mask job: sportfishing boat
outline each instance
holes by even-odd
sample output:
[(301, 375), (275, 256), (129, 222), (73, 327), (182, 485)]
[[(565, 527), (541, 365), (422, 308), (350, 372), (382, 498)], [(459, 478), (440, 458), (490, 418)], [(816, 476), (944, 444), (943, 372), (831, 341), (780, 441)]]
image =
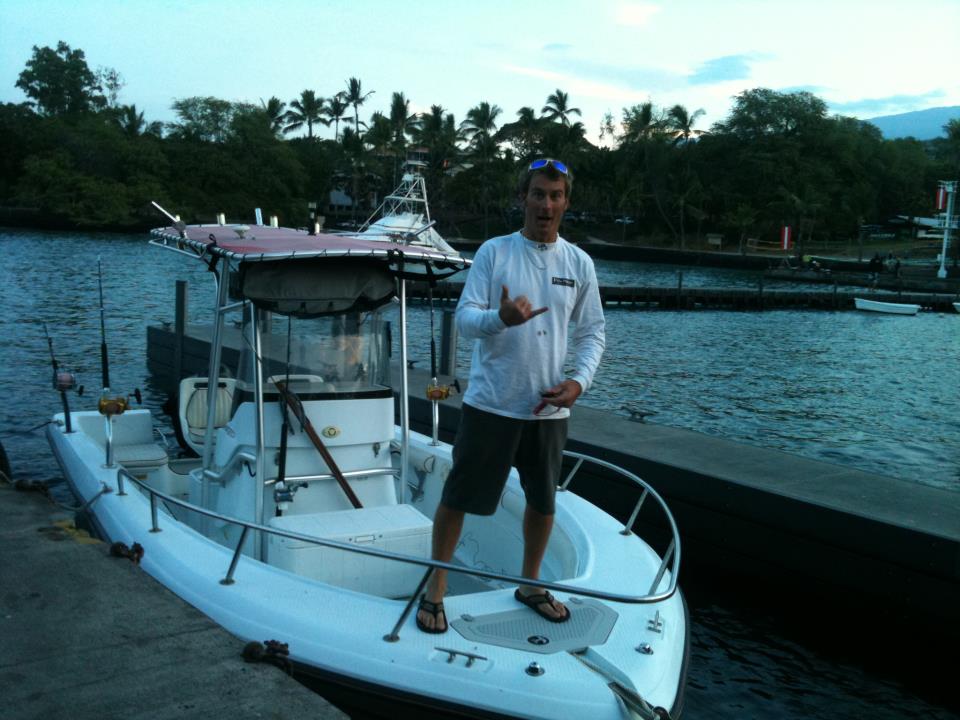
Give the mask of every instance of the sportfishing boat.
[(400, 183), (394, 191), (385, 197), (383, 201), (359, 228), (359, 236), (366, 239), (392, 240), (405, 239), (414, 244), (433, 248), (448, 254), (456, 254), (455, 250), (444, 240), (434, 227), (434, 221), (431, 219), (425, 179), (423, 173), (428, 163), (411, 157), (404, 164)]
[[(71, 411), (66, 394), (71, 382), (53, 367), (64, 408), (48, 427), (48, 439), (67, 479), (106, 540), (138, 547), (145, 572), (244, 641), (283, 643), (296, 670), (346, 692), (348, 702), (395, 718), (405, 707), (430, 717), (624, 719), (680, 716), (689, 647), (688, 616), (677, 584), (681, 544), (673, 516), (657, 492), (640, 478), (603, 460), (571, 452), (558, 494), (555, 526), (538, 582), (519, 577), (524, 499), (517, 475), (512, 474), (493, 517), (468, 517), (453, 563), (430, 559), (432, 521), (451, 462), (451, 447), (438, 440), (437, 407), (449, 390), (434, 380), (424, 391), (434, 406), (432, 437), (409, 429), (406, 284), (410, 278), (442, 279), (469, 266), (459, 255), (414, 240), (424, 233), (329, 235), (262, 225), (185, 225), (170, 215), (171, 225), (153, 230), (151, 244), (204, 263), (216, 277), (208, 375), (181, 380), (178, 411), (185, 441), (199, 457), (173, 460), (155, 438), (153, 417), (109, 389), (106, 343), (102, 344), (105, 386), (96, 410)], [(432, 571), (450, 569), (450, 591), (444, 602), (451, 627), (442, 635), (422, 633), (415, 625), (415, 606)], [(575, 493), (576, 482), (593, 467), (591, 482), (633, 483), (637, 499), (619, 521)], [(537, 584), (563, 600), (572, 611), (569, 622), (549, 622), (513, 598), (520, 583)], [(396, 422), (387, 308), (399, 314), (398, 415)], [(223, 368), (224, 346), (239, 347), (237, 367)]]
[(863, 298), (854, 298), (855, 309), (863, 311), (902, 315), (916, 315), (920, 309), (921, 306), (917, 304), (899, 303), (895, 303), (865, 299)]

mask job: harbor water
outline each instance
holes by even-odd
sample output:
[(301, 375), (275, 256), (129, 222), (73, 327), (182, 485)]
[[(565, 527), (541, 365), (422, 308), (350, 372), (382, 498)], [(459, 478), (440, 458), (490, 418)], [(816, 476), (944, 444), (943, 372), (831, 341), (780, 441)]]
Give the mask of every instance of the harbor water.
[[(915, 317), (872, 316), (853, 312), (803, 311), (746, 312), (607, 309), (607, 351), (594, 385), (581, 403), (625, 415), (633, 408), (653, 413), (646, 421), (681, 427), (960, 492), (960, 366), (960, 316), (923, 313)], [(0, 297), (5, 311), (0, 317), (0, 378), (9, 398), (0, 411), (0, 436), (16, 478), (52, 484), (59, 500), (70, 499), (41, 428), (61, 404), (51, 385), (51, 360), (45, 325), (61, 368), (75, 372), (88, 392), (70, 397), (73, 407), (92, 407), (101, 385), (97, 258), (101, 258), (106, 328), (113, 392), (143, 391), (144, 405), (160, 413), (167, 396), (153, 385), (146, 368), (146, 326), (173, 319), (174, 280), (189, 280), (191, 322), (208, 322), (214, 282), (199, 262), (148, 246), (144, 236), (0, 230)], [(713, 718), (894, 718), (916, 716), (943, 719), (958, 717), (943, 695), (873, 665), (851, 649), (809, 644), (775, 608), (746, 610), (728, 597), (699, 586), (691, 593), (692, 649), (685, 718)], [(600, 283), (675, 286), (682, 270), (684, 285), (756, 286), (757, 273), (599, 261)], [(412, 306), (411, 359), (428, 368), (430, 313), (424, 305)], [(459, 376), (466, 378), (470, 343), (458, 344)]]

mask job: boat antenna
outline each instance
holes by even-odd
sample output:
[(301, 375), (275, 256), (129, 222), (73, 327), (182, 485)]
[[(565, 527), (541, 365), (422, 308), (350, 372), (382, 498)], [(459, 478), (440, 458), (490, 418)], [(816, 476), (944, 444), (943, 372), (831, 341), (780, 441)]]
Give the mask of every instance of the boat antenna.
[(110, 393), (109, 364), (108, 353), (105, 330), (105, 312), (103, 296), (101, 259), (99, 255), (97, 260), (98, 270), (99, 303), (100, 311), (101, 339), (101, 360), (103, 395)]
[(185, 230), (186, 226), (184, 222), (167, 211), (155, 201), (151, 201), (152, 205), (169, 219), (171, 220), (172, 225), (178, 232), (182, 238), (185, 237)]

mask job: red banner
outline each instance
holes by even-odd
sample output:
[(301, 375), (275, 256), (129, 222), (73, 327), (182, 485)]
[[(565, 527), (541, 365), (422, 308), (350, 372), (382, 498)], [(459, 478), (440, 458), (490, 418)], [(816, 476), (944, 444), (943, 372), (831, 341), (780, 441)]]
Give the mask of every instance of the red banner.
[(781, 233), (781, 246), (783, 250), (790, 250), (792, 243), (792, 235), (790, 226), (783, 226)]

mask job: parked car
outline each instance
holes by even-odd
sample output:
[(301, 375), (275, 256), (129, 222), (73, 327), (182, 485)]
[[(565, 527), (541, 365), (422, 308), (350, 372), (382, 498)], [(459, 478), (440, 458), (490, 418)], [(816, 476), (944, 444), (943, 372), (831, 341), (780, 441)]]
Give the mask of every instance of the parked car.
[(596, 222), (596, 217), (592, 214), (588, 212), (584, 211), (580, 213), (579, 218), (580, 222)]
[(566, 211), (563, 216), (563, 222), (576, 223), (580, 220), (580, 215), (575, 211)]
[(619, 224), (627, 225), (636, 223), (633, 217), (626, 215), (619, 215), (614, 218), (614, 223)]

